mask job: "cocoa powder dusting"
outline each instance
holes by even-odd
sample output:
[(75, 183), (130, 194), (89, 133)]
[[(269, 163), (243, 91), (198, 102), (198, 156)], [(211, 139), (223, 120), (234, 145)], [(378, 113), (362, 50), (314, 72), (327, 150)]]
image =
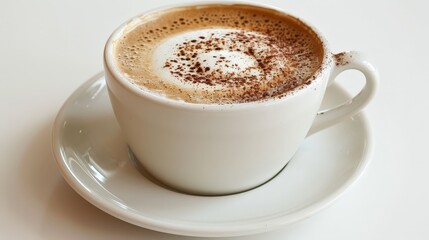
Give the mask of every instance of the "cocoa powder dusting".
[[(149, 91), (161, 92), (168, 97), (194, 103), (243, 103), (281, 97), (298, 87), (310, 84), (314, 78), (314, 74), (320, 66), (323, 58), (323, 52), (320, 41), (316, 35), (299, 21), (289, 16), (275, 11), (250, 6), (238, 5), (214, 5), (198, 8), (190, 7), (163, 13), (160, 19), (140, 25), (125, 35), (119, 42), (115, 50), (117, 67), (128, 76), (131, 82)], [(191, 89), (185, 89), (165, 81), (151, 69), (151, 59), (157, 57), (152, 55), (158, 44), (169, 37), (183, 32), (214, 28), (231, 29), (223, 34), (199, 35), (175, 45), (176, 49), (161, 65), (169, 74), (179, 81), (195, 87)], [(348, 64), (343, 58), (343, 54), (336, 54), (335, 59), (337, 64)], [(236, 61), (248, 61), (244, 66)], [(243, 60), (236, 60), (244, 55)], [(211, 56), (204, 59), (200, 56)]]
[(348, 64), (349, 62), (346, 57), (346, 53), (344, 52), (340, 52), (342, 53), (335, 54), (333, 55), (336, 66), (343, 66)]

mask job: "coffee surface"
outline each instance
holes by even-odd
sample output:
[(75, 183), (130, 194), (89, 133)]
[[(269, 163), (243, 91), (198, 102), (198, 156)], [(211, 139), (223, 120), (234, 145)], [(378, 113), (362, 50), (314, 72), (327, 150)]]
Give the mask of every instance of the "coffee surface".
[(142, 89), (171, 99), (193, 103), (221, 104), (251, 102), (284, 96), (289, 92), (305, 84), (309, 84), (316, 70), (320, 67), (323, 56), (322, 44), (316, 34), (297, 19), (276, 11), (247, 5), (209, 5), (205, 6), (179, 8), (148, 14), (140, 17), (140, 23), (126, 31), (124, 35), (114, 42), (113, 52), (116, 66), (129, 81)]

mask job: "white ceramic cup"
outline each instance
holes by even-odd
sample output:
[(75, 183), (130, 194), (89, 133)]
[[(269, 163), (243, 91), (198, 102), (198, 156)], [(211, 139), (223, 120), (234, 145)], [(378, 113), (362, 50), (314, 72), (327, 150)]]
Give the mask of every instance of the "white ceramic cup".
[[(120, 26), (111, 36), (107, 42), (104, 54), (105, 76), (111, 101), (117, 120), (132, 151), (146, 171), (163, 183), (179, 191), (195, 194), (212, 195), (231, 194), (254, 188), (266, 182), (282, 170), (298, 149), (305, 137), (348, 118), (359, 112), (372, 98), (376, 89), (378, 76), (374, 67), (358, 52), (331, 53), (323, 36), (310, 25), (306, 23), (320, 38), (324, 49), (324, 59), (311, 84), (303, 86), (287, 96), (263, 101), (235, 104), (193, 104), (169, 99), (140, 89), (132, 84), (123, 76), (115, 65), (112, 52), (113, 42), (124, 34), (140, 17), (136, 17)], [(361, 92), (342, 105), (332, 109), (319, 111), (326, 89), (335, 79), (337, 75), (347, 69), (357, 69), (364, 74), (366, 81)], [(244, 4), (253, 5), (283, 11), (269, 6), (252, 3)], [(213, 4), (204, 3), (183, 4), (179, 7), (187, 6)], [(179, 6), (175, 5), (153, 11), (161, 11)], [(214, 4), (235, 4), (232, 2), (217, 2)]]

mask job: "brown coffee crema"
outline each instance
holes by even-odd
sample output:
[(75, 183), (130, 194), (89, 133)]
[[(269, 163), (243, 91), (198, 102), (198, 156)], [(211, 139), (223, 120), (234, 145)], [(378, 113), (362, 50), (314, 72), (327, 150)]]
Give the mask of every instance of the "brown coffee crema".
[(324, 53), (322, 44), (316, 33), (298, 20), (279, 11), (246, 5), (216, 5), (176, 8), (148, 14), (140, 17), (141, 22), (115, 41), (113, 51), (116, 66), (129, 81), (142, 89), (171, 99), (193, 103), (216, 104), (243, 103), (281, 97), (302, 85), (310, 83), (314, 74), (321, 65)]

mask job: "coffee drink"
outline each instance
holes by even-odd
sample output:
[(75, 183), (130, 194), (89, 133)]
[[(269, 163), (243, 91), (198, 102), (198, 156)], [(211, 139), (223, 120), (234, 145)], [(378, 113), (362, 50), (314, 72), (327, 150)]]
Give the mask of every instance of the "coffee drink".
[(217, 4), (192, 7), (176, 8), (148, 14), (140, 17), (140, 22), (124, 32), (122, 36), (114, 42), (113, 51), (116, 67), (131, 83), (148, 92), (175, 100), (199, 104), (225, 104), (258, 101), (285, 96), (295, 89), (311, 83), (312, 77), (321, 65), (324, 53), (322, 43), (316, 34), (298, 19), (277, 11), (249, 5), (228, 5)]
[[(106, 44), (103, 59), (106, 84), (112, 108), (123, 135), (139, 166), (147, 173), (163, 184), (181, 192), (206, 195), (219, 195), (237, 193), (257, 187), (268, 181), (281, 171), (295, 154), (306, 137), (351, 117), (365, 107), (374, 95), (376, 89), (378, 76), (376, 71), (363, 55), (355, 51), (332, 54), (325, 39), (314, 28), (298, 19), (281, 11), (257, 5), (229, 2), (213, 3), (201, 3), (195, 2), (190, 4), (156, 10), (131, 19), (114, 31)], [(356, 69), (365, 75), (365, 84), (359, 94), (335, 108), (320, 110), (328, 85), (335, 82), (336, 76), (349, 69)]]

